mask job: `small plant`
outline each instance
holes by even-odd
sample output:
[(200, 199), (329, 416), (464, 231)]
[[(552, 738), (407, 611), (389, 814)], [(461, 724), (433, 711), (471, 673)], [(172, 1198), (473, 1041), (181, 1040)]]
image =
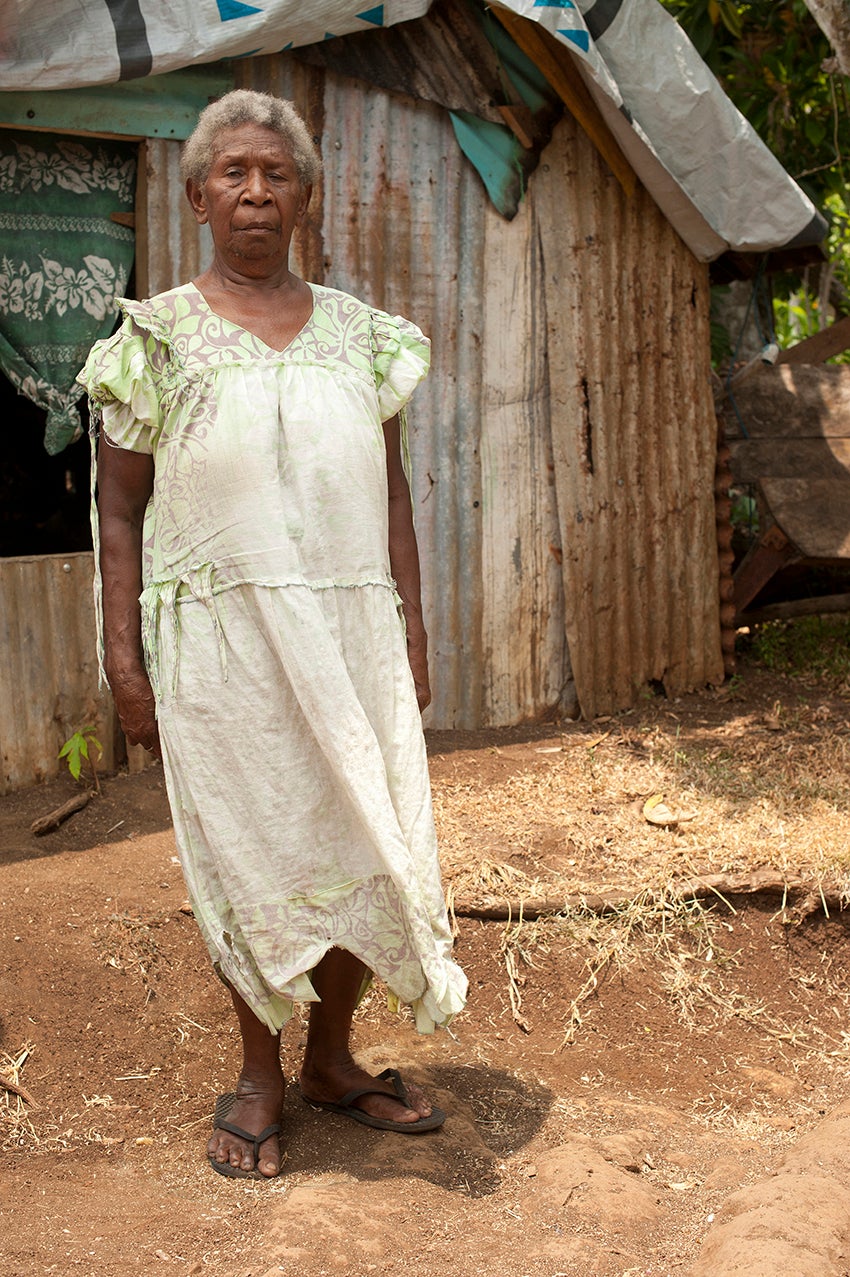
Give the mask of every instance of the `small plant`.
[(775, 620), (759, 625), (751, 636), (749, 645), (752, 655), (757, 662), (770, 670), (795, 677), (821, 678), (846, 684), (850, 676), (850, 618), (843, 616), (824, 617), (813, 615), (787, 620)]
[(98, 750), (98, 759), (103, 755), (103, 747), (95, 735), (95, 728), (93, 724), (88, 724), (72, 734), (64, 744), (58, 755), (60, 759), (65, 758), (70, 772), (75, 781), (79, 781), (81, 775), (83, 758), (87, 761), (91, 770), (94, 785), (97, 793), (101, 792), (95, 760), (90, 751), (92, 746)]

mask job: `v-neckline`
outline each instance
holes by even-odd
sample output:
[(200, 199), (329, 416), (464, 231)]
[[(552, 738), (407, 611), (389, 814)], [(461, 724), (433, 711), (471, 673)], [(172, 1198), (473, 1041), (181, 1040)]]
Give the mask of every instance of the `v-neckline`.
[(313, 322), (317, 305), (317, 295), (312, 284), (305, 281), (311, 293), (312, 305), (310, 313), (302, 326), (283, 348), (277, 348), (270, 345), (250, 329), (220, 314), (213, 309), (200, 288), (193, 281), (187, 286), (194, 290), (207, 314), (213, 317), (221, 323), (229, 325), (233, 329), (248, 336), (265, 350), (276, 356), (282, 356), (292, 347), (294, 343), (300, 340)]

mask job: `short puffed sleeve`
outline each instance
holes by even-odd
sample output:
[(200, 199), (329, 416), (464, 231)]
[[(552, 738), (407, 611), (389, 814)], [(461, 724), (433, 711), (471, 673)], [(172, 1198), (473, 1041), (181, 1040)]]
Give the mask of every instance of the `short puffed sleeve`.
[(416, 387), (430, 369), (430, 341), (414, 323), (400, 316), (393, 317), (379, 311), (371, 311), (372, 326), (373, 360), (381, 420), (386, 421), (404, 408)]
[(151, 454), (154, 450), (161, 426), (161, 414), (154, 338), (136, 325), (132, 317), (128, 316), (113, 336), (95, 344), (77, 380), (87, 391), (91, 404), (100, 411), (103, 429), (110, 441), (121, 448), (134, 452)]

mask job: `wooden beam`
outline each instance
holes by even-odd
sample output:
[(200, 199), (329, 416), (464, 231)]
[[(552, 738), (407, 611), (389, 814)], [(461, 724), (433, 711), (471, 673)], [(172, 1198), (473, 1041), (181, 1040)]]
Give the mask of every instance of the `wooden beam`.
[(575, 66), (570, 52), (539, 24), (500, 7), (493, 6), (490, 11), (496, 16), (516, 43), (538, 68), (582, 127), (629, 197), (634, 193), (637, 179), (633, 168), (623, 153)]
[(528, 150), (532, 149), (534, 145), (534, 123), (531, 109), (521, 104), (499, 105), (497, 108), (504, 121), (524, 148)]
[(777, 362), (781, 364), (787, 363), (796, 364), (816, 364), (841, 353), (850, 348), (850, 316), (844, 316), (825, 329), (787, 349), (781, 351)]
[(756, 544), (751, 548), (735, 573), (734, 580), (734, 598), (736, 617), (740, 615), (747, 606), (779, 570), (795, 558), (800, 557), (795, 548), (776, 524), (770, 526)]
[(850, 593), (790, 600), (770, 605), (756, 610), (742, 612), (736, 620), (739, 626), (748, 626), (776, 619), (791, 619), (805, 615), (824, 615), (850, 613)]
[(135, 197), (135, 269), (134, 274), (136, 299), (148, 298), (155, 290), (150, 288), (150, 283), (147, 205), (148, 201), (149, 146), (147, 139), (140, 145), (137, 156), (137, 175)]

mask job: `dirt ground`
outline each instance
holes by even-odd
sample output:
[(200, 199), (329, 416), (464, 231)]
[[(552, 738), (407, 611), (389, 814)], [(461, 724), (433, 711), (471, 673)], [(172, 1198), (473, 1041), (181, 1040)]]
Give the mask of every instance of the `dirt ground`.
[[(441, 1131), (414, 1137), (374, 1131), (305, 1105), (295, 1084), (305, 1023), (293, 1021), (284, 1034), (286, 1161), (280, 1179), (264, 1185), (216, 1177), (202, 1155), (216, 1097), (234, 1084), (239, 1055), (225, 992), (212, 975), (183, 895), (160, 768), (105, 779), (103, 795), (52, 834), (36, 839), (29, 825), (74, 792), (69, 778), (0, 799), (0, 1271), (9, 1277), (43, 1274), (357, 1277), (414, 1271), (421, 1277), (597, 1277), (643, 1275), (830, 1277), (850, 1274), (849, 930), (842, 910), (849, 804), (843, 764), (850, 734), (848, 689), (794, 684), (751, 667), (730, 687), (677, 700), (649, 699), (633, 712), (600, 722), (429, 736), (432, 775), (459, 960), (470, 976), (470, 1005), (448, 1031), (420, 1038), (374, 988), (356, 1015), (355, 1053), (375, 1071), (391, 1063), (425, 1085), (450, 1116)], [(732, 875), (757, 868), (765, 875), (763, 892), (716, 891), (702, 901), (678, 898), (675, 888), (710, 873)], [(539, 919), (518, 916), (519, 905), (549, 900)], [(660, 798), (671, 815), (667, 826), (647, 819)], [(588, 897), (619, 890), (613, 913)]]

